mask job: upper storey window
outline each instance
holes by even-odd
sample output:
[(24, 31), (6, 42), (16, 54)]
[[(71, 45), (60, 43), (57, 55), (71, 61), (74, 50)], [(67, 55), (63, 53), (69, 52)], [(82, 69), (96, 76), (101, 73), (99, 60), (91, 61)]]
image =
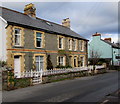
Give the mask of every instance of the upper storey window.
[(42, 33), (38, 32), (36, 32), (36, 47), (37, 47), (41, 48), (42, 46)]
[(15, 33), (14, 38), (14, 45), (17, 46), (21, 46), (21, 29), (17, 28), (15, 28), (14, 33)]
[(72, 39), (69, 38), (68, 41), (68, 49), (71, 50), (72, 50)]
[(34, 37), (35, 45), (35, 47), (38, 48), (44, 48), (45, 46), (44, 33), (45, 32), (38, 31), (34, 31), (34, 35), (35, 39)]
[(84, 51), (84, 41), (82, 40), (80, 40), (80, 45), (79, 43), (80, 47), (80, 51)]
[(75, 38), (73, 41), (73, 48), (75, 52), (77, 49), (77, 40)]
[(64, 37), (60, 36), (58, 38), (58, 48), (60, 49), (64, 49)]

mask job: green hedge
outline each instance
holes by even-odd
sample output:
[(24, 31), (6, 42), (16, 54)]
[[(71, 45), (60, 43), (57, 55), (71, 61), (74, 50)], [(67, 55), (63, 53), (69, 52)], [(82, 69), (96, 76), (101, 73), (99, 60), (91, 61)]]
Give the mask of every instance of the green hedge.
[(117, 70), (120, 71), (120, 66), (111, 66), (113, 65), (109, 66), (109, 69), (113, 70)]
[(31, 80), (31, 78), (15, 78), (14, 81), (14, 87), (17, 88), (23, 88), (29, 86), (31, 86), (32, 85)]

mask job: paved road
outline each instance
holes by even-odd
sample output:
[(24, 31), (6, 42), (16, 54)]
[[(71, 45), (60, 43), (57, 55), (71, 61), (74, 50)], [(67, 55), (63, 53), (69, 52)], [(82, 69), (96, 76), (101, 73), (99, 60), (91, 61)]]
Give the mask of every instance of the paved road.
[(108, 73), (95, 76), (85, 77), (79, 78), (72, 80), (67, 80), (59, 82), (52, 83), (46, 84), (42, 84), (26, 88), (19, 89), (12, 91), (4, 91), (3, 94), (3, 102), (97, 102), (101, 100), (104, 96), (117, 90), (118, 88), (118, 72), (111, 72), (113, 73)]

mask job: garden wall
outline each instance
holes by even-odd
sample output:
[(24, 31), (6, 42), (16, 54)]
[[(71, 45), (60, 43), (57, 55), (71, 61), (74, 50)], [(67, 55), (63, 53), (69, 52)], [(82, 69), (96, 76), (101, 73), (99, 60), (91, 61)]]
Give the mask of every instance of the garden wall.
[(91, 72), (85, 71), (81, 71), (77, 72), (79, 71), (75, 72), (71, 72), (59, 74), (50, 75), (46, 75), (42, 77), (42, 83), (47, 83), (59, 81), (67, 79), (73, 79), (77, 77), (90, 76), (92, 75), (105, 73), (107, 71), (104, 69), (100, 69), (102, 70), (96, 70)]

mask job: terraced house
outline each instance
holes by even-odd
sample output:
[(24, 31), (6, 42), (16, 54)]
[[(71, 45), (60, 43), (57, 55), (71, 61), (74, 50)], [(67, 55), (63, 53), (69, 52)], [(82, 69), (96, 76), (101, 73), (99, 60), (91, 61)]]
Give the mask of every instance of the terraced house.
[(36, 9), (33, 4), (27, 4), (24, 9), (24, 13), (22, 13), (2, 7), (0, 7), (1, 12), (0, 16), (0, 20), (2, 25), (1, 29), (2, 31), (2, 35), (0, 35), (0, 40), (1, 38), (0, 44), (2, 48), (0, 48), (0, 59), (6, 61), (8, 66), (13, 68), (15, 72), (20, 72), (26, 70), (32, 70), (30, 69), (38, 70), (42, 69), (44, 70), (62, 66), (82, 67), (87, 65), (87, 42), (88, 40), (84, 38), (75, 32), (70, 29), (70, 20), (69, 18), (63, 19), (62, 24), (62, 25), (58, 24), (45, 20), (36, 17)]

